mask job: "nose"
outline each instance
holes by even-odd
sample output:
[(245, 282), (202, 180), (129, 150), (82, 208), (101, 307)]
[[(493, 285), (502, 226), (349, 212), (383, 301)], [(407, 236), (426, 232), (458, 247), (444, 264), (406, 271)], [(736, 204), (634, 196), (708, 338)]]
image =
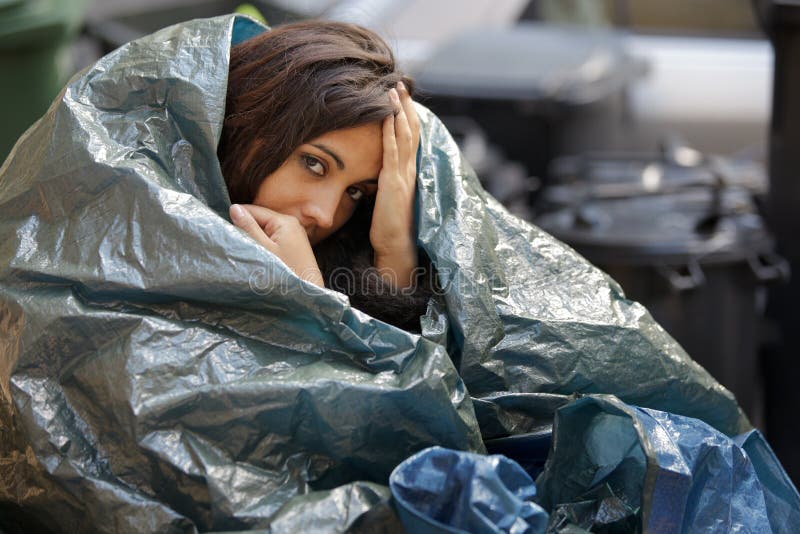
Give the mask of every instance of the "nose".
[(303, 207), (303, 218), (311, 221), (316, 228), (321, 229), (328, 230), (333, 227), (341, 196), (332, 191), (321, 191), (306, 200)]

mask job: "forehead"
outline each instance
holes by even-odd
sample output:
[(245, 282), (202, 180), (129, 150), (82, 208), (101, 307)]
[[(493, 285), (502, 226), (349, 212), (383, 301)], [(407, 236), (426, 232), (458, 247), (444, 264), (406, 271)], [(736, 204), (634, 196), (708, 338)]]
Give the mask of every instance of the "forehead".
[(316, 145), (322, 145), (336, 153), (344, 165), (346, 171), (362, 174), (366, 177), (376, 177), (382, 166), (382, 132), (381, 123), (375, 122), (351, 128), (330, 131), (310, 141), (309, 144)]

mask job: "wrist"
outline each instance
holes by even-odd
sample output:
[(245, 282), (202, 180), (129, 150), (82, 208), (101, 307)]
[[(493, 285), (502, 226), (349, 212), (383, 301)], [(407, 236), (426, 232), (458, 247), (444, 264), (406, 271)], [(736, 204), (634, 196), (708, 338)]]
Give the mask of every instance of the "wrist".
[(300, 278), (306, 281), (314, 284), (321, 288), (325, 288), (324, 279), (321, 271), (317, 268), (313, 269), (308, 269), (299, 274)]
[(406, 257), (413, 257), (415, 262), (416, 260), (417, 249), (415, 241), (410, 237), (407, 239), (393, 239), (391, 246), (385, 246), (387, 245), (376, 247), (373, 243), (374, 257), (379, 258), (398, 259)]
[(417, 251), (415, 246), (398, 248), (389, 251), (375, 251), (374, 260), (374, 265), (383, 281), (396, 289), (404, 289), (410, 286), (413, 282), (412, 278), (414, 272), (417, 267)]

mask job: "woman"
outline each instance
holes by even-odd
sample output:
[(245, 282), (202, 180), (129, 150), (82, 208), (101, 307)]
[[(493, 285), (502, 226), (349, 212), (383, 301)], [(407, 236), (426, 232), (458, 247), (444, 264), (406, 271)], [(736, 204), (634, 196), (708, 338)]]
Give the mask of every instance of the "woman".
[[(243, 17), (188, 21), (118, 49), (72, 81), (46, 115), (19, 142), (0, 172), (0, 530), (21, 511), (46, 523), (41, 530), (125, 532), (268, 529), (294, 532), (315, 524), (342, 532), (355, 521), (380, 520), (390, 472), (407, 457), (431, 445), (483, 453), (483, 440), (544, 429), (573, 393), (613, 393), (627, 402), (701, 418), (734, 435), (747, 424), (732, 399), (607, 278), (562, 244), (514, 217), (486, 195), (441, 123), (421, 107), (417, 240), (436, 264), (445, 292), (446, 310), (433, 305), (423, 319), (424, 338), (355, 313), (343, 298), (295, 278), (255, 295), (248, 278), (259, 269), (282, 276), (284, 265), (226, 219), (231, 199), (245, 210), (241, 226), (301, 274), (315, 263), (319, 274), (335, 274), (330, 265), (364, 267), (414, 241), (411, 220), (412, 163), (415, 144), (413, 110), (402, 86), (393, 105), (390, 90), (401, 80), (378, 39), (313, 27), (314, 39), (291, 39), (274, 53), (275, 73), (268, 72), (270, 43), (262, 27)], [(332, 72), (301, 68), (295, 46), (327, 57)], [(626, 488), (643, 483), (626, 468), (622, 473)], [(614, 457), (616, 441), (600, 450), (602, 458)], [(399, 276), (382, 285), (402, 293)], [(324, 83), (342, 68), (341, 84)], [(366, 287), (363, 301), (378, 302)], [(585, 466), (568, 459), (556, 465)]]
[(380, 37), (367, 29), (343, 23), (316, 21), (285, 25), (248, 40), (232, 48), (225, 123), (218, 152), (232, 201), (230, 216), (235, 224), (277, 256), (300, 277), (321, 287), (329, 287), (348, 293), (355, 306), (398, 326), (419, 331), (418, 317), (423, 314), (431, 288), (419, 285), (420, 274), (413, 220), (419, 121), (411, 98), (412, 82), (396, 70), (392, 51)]

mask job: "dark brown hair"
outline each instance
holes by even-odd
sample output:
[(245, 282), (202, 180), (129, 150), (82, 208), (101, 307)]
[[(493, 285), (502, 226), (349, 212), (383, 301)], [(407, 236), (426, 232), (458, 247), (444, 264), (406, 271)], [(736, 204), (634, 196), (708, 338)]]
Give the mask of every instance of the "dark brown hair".
[(376, 33), (356, 25), (327, 21), (305, 21), (275, 28), (234, 46), (231, 51), (226, 111), (218, 154), (232, 203), (251, 203), (262, 180), (277, 169), (297, 147), (327, 132), (383, 120), (394, 111), (386, 92), (401, 80), (413, 92), (413, 82), (395, 69), (395, 61), (390, 48)]

